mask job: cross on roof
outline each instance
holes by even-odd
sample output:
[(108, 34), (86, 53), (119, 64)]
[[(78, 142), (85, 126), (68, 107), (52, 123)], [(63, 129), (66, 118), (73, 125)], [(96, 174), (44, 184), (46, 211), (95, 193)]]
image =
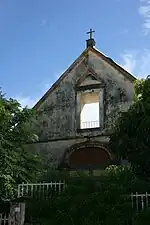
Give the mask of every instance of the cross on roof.
[(86, 33), (90, 35), (90, 39), (92, 39), (92, 33), (96, 32), (95, 31), (91, 29), (90, 30), (90, 31)]

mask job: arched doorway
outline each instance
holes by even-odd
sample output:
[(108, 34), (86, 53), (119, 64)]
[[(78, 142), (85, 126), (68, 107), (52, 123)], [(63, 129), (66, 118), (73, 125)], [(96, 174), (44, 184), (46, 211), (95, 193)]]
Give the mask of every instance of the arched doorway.
[(104, 168), (109, 165), (110, 165), (112, 160), (111, 156), (109, 152), (106, 148), (102, 146), (98, 143), (83, 143), (79, 144), (72, 146), (68, 152), (66, 153), (65, 160), (64, 160), (69, 167), (69, 168), (74, 169), (100, 169)]
[(89, 167), (93, 168), (97, 168), (102, 167), (106, 165), (110, 164), (110, 157), (106, 151), (104, 149), (96, 147), (83, 147), (73, 152), (70, 156), (69, 160), (69, 164), (71, 168), (89, 168)]

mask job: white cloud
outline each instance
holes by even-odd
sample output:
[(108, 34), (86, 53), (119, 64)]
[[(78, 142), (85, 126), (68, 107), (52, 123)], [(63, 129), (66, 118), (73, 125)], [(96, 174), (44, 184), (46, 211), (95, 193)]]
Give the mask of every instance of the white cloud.
[[(134, 75), (139, 78), (146, 78), (150, 73), (150, 51), (146, 49), (142, 51), (128, 50), (127, 50), (119, 57), (121, 57), (120, 64), (121, 66)], [(37, 89), (37, 95), (34, 97), (27, 95), (26, 95), (23, 93), (17, 93), (19, 94), (13, 97), (18, 100), (18, 101), (23, 107), (28, 106), (29, 108), (33, 107), (46, 92), (60, 76), (63, 73), (61, 72), (59, 73), (54, 74), (53, 79), (48, 80), (48, 79), (43, 80), (39, 86), (40, 87), (35, 87), (35, 89), (34, 93)], [(94, 113), (93, 118), (96, 118), (95, 114)], [(90, 110), (93, 112), (94, 112), (94, 110)]]
[(22, 107), (26, 107), (27, 105), (28, 108), (32, 108), (38, 100), (38, 97), (37, 99), (33, 99), (29, 96), (24, 96), (20, 94), (19, 96), (14, 97), (21, 105)]
[(139, 70), (136, 72), (138, 72), (138, 76), (143, 77), (145, 77), (150, 74), (150, 51), (146, 50), (145, 50), (139, 59), (137, 63), (138, 63), (139, 67)]
[(22, 93), (20, 93), (16, 96), (13, 98), (15, 99), (20, 103), (22, 107), (26, 107), (27, 106), (28, 108), (32, 108), (41, 98), (51, 87), (56, 80), (60, 77), (61, 73), (60, 72), (59, 76), (57, 72), (53, 77), (54, 78), (50, 80), (46, 80), (46, 79), (41, 82), (40, 87), (37, 88), (37, 95), (35, 97), (27, 96)]
[(45, 19), (43, 19), (40, 24), (41, 28), (42, 27), (46, 26), (47, 22), (47, 20)]
[(129, 32), (129, 30), (128, 29), (124, 29), (121, 33), (122, 34), (128, 34)]
[(142, 51), (127, 51), (123, 54), (121, 56), (122, 59), (120, 65), (124, 68), (129, 72), (135, 75), (136, 77), (141, 78), (146, 78), (150, 73), (150, 51), (146, 49)]
[(122, 67), (124, 68), (131, 73), (133, 73), (136, 63), (135, 54), (127, 52), (125, 52), (122, 56), (121, 54), (122, 62)]
[(141, 4), (141, 6), (139, 8), (139, 13), (143, 18), (143, 24), (142, 24), (144, 35), (148, 35), (150, 31), (150, 0), (140, 0)]
[(41, 87), (42, 85), (42, 89), (38, 92), (37, 90), (38, 94), (34, 97), (30, 96), (27, 96), (22, 93), (19, 94), (15, 97), (13, 98), (15, 99), (20, 103), (22, 107), (26, 107), (27, 106), (28, 108), (32, 108), (40, 99), (52, 85), (52, 83), (49, 84), (47, 83), (42, 82)]

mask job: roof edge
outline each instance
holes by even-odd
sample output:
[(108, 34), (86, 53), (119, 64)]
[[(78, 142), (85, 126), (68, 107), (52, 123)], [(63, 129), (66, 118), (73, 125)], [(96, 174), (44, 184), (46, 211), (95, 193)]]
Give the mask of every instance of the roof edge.
[(47, 97), (51, 92), (53, 92), (60, 83), (67, 75), (70, 71), (71, 73), (71, 69), (72, 71), (76, 65), (88, 54), (88, 49), (85, 49), (75, 61), (70, 65), (68, 69), (64, 71), (61, 75), (48, 90), (40, 99), (32, 108), (33, 109), (37, 109), (40, 105)]
[(107, 56), (106, 56), (98, 50), (95, 48), (90, 48), (91, 51), (99, 56), (110, 65), (115, 69), (117, 70), (126, 76), (129, 80), (134, 81), (137, 79), (134, 75), (130, 73), (114, 61), (110, 58)]
[(49, 95), (51, 93), (55, 90), (60, 83), (67, 75), (70, 71), (74, 69), (74, 68), (88, 53), (90, 51), (97, 55), (115, 69), (121, 73), (128, 79), (133, 82), (137, 79), (137, 78), (123, 68), (118, 64), (115, 62), (110, 58), (106, 56), (102, 53), (96, 49), (94, 48), (88, 47), (88, 48), (84, 50), (76, 60), (70, 65), (68, 69), (64, 71), (58, 79), (48, 90), (40, 99), (32, 108), (33, 109), (38, 109), (38, 108), (41, 104)]

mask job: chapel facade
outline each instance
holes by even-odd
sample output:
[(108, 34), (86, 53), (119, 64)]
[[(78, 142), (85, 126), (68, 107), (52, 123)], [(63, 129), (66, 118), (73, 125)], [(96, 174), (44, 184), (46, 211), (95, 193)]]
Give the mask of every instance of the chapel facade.
[(120, 113), (126, 111), (133, 102), (133, 95), (134, 89), (133, 84), (136, 78), (117, 64), (110, 58), (106, 56), (95, 48), (95, 41), (92, 36), (92, 30), (90, 30), (90, 36), (86, 43), (86, 48), (82, 53), (60, 77), (37, 103), (34, 107), (38, 113), (37, 119), (34, 124), (39, 141), (35, 143), (29, 144), (29, 148), (41, 154), (43, 160), (43, 164), (48, 165), (54, 168), (68, 168), (72, 170), (81, 169), (95, 169), (103, 168), (111, 164), (115, 161), (115, 157), (112, 153), (108, 146), (110, 133), (115, 120), (116, 120)]

